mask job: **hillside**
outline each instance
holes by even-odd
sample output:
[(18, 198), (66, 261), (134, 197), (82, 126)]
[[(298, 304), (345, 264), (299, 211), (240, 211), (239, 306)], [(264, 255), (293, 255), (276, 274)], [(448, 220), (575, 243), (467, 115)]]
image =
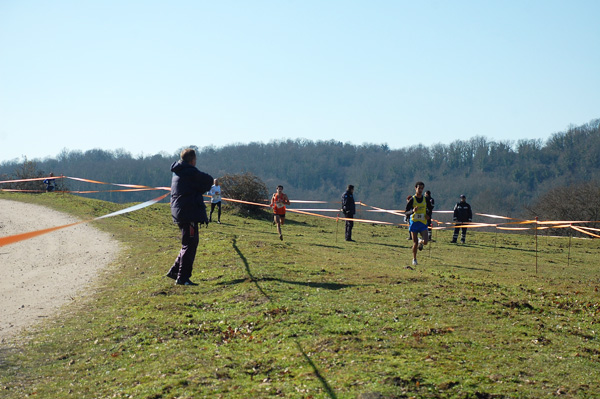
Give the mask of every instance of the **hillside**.
[[(215, 177), (246, 172), (256, 175), (274, 190), (276, 184), (283, 184), (291, 199), (337, 202), (348, 183), (356, 186), (355, 196), (357, 200), (386, 209), (404, 209), (406, 196), (412, 194), (416, 180), (422, 180), (433, 194), (438, 209), (452, 209), (460, 194), (465, 194), (476, 212), (498, 214), (515, 217), (524, 216), (526, 207), (531, 205), (543, 194), (554, 188), (582, 182), (597, 182), (600, 175), (600, 118), (587, 124), (553, 134), (547, 141), (522, 139), (516, 143), (490, 141), (482, 137), (456, 141), (448, 145), (437, 144), (431, 147), (413, 146), (401, 149), (391, 149), (384, 145), (353, 145), (332, 141), (320, 141), (292, 140), (268, 143), (237, 144), (220, 148), (202, 147), (201, 143), (194, 143), (199, 153), (198, 167)], [(42, 176), (51, 171), (58, 175), (81, 177), (105, 182), (165, 186), (170, 184), (170, 164), (179, 158), (177, 154), (163, 154), (135, 157), (124, 151), (106, 151), (95, 149), (84, 152), (65, 150), (55, 158), (31, 161), (34, 165), (28, 165)], [(117, 202), (145, 201), (150, 198), (149, 192), (133, 193), (106, 192), (99, 194), (84, 194), (91, 197)], [(0, 175), (7, 179), (15, 176), (24, 163), (5, 162), (0, 165)], [(68, 181), (68, 188), (75, 190), (98, 190), (97, 185)]]

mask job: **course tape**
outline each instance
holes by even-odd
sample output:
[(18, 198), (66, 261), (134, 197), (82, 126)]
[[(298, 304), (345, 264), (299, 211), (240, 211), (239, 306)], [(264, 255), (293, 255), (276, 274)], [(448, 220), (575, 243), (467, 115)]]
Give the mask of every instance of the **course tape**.
[(80, 224), (86, 221), (77, 222), (65, 225), (29, 232), (0, 238), (0, 247), (11, 244), (21, 241), (29, 239), (45, 234), (68, 227)]
[[(514, 219), (509, 217), (503, 216), (487, 214), (477, 213), (475, 214), (481, 216), (485, 217), (501, 219), (510, 220), (516, 220)], [(452, 211), (447, 211), (450, 212), (454, 212)]]
[[(12, 183), (36, 181), (40, 181), (48, 179), (68, 179), (76, 181), (105, 185), (112, 185), (129, 188), (122, 190), (100, 190), (78, 191), (56, 191), (59, 192), (73, 193), (80, 194), (89, 193), (112, 192), (146, 191), (155, 190), (171, 191), (171, 187), (155, 187), (133, 184), (111, 183), (88, 179), (66, 176), (60, 175), (62, 176), (51, 176), (36, 178), (9, 180), (0, 181), (0, 184), (7, 183)], [(6, 189), (0, 189), (0, 191), (23, 192), (44, 192), (44, 190), (28, 190)]]
[[(381, 224), (392, 225), (395, 223), (363, 219), (350, 218), (336, 217), (327, 216), (314, 213), (315, 209), (310, 209), (308, 210), (302, 209), (286, 208), (286, 212), (289, 212), (302, 214), (319, 217), (336, 220), (345, 220), (364, 223)], [(263, 207), (270, 207), (270, 205), (241, 200), (234, 199), (230, 198), (222, 198), (222, 200), (232, 202), (245, 204), (258, 206)], [(333, 211), (340, 212), (340, 210), (334, 210), (328, 209), (327, 211)], [(314, 212), (308, 212), (312, 210)]]
[(8, 180), (0, 181), (0, 184), (7, 183), (25, 182), (34, 181), (39, 181), (47, 179), (57, 179), (64, 178), (64, 176), (51, 176), (47, 177), (33, 178), (24, 179)]
[(0, 247), (18, 242), (36, 237), (45, 234), (62, 229), (80, 224), (115, 216), (135, 211), (157, 203), (169, 195), (171, 193), (167, 193), (150, 201), (149, 201), (136, 205), (102, 216), (91, 219), (54, 227), (5, 237), (0, 237)]
[[(167, 188), (161, 187), (159, 188), (148, 188), (126, 189), (104, 190), (87, 190), (83, 191), (71, 190), (54, 190), (53, 193), (60, 193), (83, 194), (97, 193), (118, 192), (136, 192), (147, 191), (164, 190)], [(13, 189), (0, 189), (0, 191), (13, 192), (39, 193), (43, 193), (47, 190), (35, 190)]]
[[(583, 227), (577, 226), (571, 226), (571, 228), (582, 233), (598, 238), (600, 238), (600, 235), (592, 233), (586, 229), (591, 229), (591, 228), (584, 229)], [(597, 229), (592, 229), (594, 230), (599, 230)]]
[[(552, 228), (571, 228), (575, 230), (594, 237), (599, 237), (590, 231), (595, 229), (579, 226), (573, 226), (573, 224), (592, 223), (599, 223), (592, 221), (549, 221), (521, 220), (499, 215), (476, 213), (476, 215), (488, 218), (507, 220), (512, 222), (492, 224), (494, 223), (469, 223), (441, 222), (437, 220), (432, 220), (438, 225), (432, 229), (463, 228), (472, 228), (493, 227), (497, 229), (518, 231), (529, 230), (542, 230)], [(107, 192), (131, 192), (157, 190), (170, 191), (170, 187), (152, 187), (143, 185), (131, 184), (110, 183), (94, 180), (60, 175), (36, 178), (0, 181), (0, 184), (31, 181), (36, 181), (48, 179), (68, 179), (96, 184), (121, 186), (126, 188), (121, 190), (85, 191), (69, 191), (77, 194)], [(339, 209), (287, 208), (287, 211), (335, 220), (349, 220), (361, 223), (407, 226), (407, 223), (394, 223), (365, 219), (339, 217)], [(404, 211), (383, 209), (357, 201), (357, 205), (370, 208), (366, 212), (386, 213), (397, 216), (404, 217)], [(270, 205), (228, 198), (222, 200), (269, 208)], [(327, 201), (304, 200), (291, 200), (290, 203), (327, 204)], [(323, 215), (315, 212), (338, 212), (337, 217)], [(533, 223), (533, 227), (507, 227), (512, 224), (521, 225)], [(15, 191), (38, 192), (35, 190), (0, 189), (0, 191)], [(449, 214), (454, 212), (449, 210), (447, 211), (432, 211), (439, 214)], [(152, 200), (138, 206), (142, 208), (154, 202)], [(165, 198), (170, 193), (166, 193), (161, 199)]]
[(106, 185), (113, 185), (117, 186), (137, 189), (156, 190), (166, 190), (170, 191), (172, 189), (169, 187), (153, 187), (142, 185), (129, 184), (111, 183), (104, 182), (93, 180), (80, 178), (72, 177), (65, 176), (65, 178), (77, 181), (87, 182), (92, 183)]
[[(439, 225), (431, 229), (438, 230), (460, 228), (475, 228), (492, 227), (500, 230), (513, 231), (542, 230), (553, 228), (566, 228), (570, 227), (585, 234), (596, 237), (598, 236), (588, 231), (581, 229), (577, 229), (571, 224), (590, 223), (594, 223), (594, 221), (549, 221), (521, 220), (499, 215), (476, 213), (479, 216), (505, 220), (510, 221), (505, 223), (469, 223), (441, 222), (437, 220), (432, 220)], [(338, 216), (341, 210), (332, 208), (322, 209), (298, 208), (286, 208), (286, 212), (292, 212), (334, 220), (348, 220), (361, 223), (407, 226), (409, 225), (405, 223), (393, 223), (364, 219), (335, 217), (319, 214), (314, 212), (338, 212)], [(366, 212), (382, 212), (404, 217), (404, 212), (397, 210), (387, 210), (358, 202), (357, 205), (374, 208)], [(223, 198), (223, 200), (233, 202), (264, 207), (268, 207), (270, 205), (228, 198)], [(434, 213), (446, 214), (453, 213), (453, 211), (434, 211)], [(531, 225), (535, 226), (525, 227), (510, 227), (510, 225)], [(324, 201), (314, 203), (328, 203)]]
[(596, 228), (586, 227), (582, 226), (578, 226), (579, 228), (589, 230), (596, 231), (600, 232), (600, 229)]
[(21, 192), (38, 193), (45, 192), (45, 190), (29, 190), (11, 189), (0, 189), (0, 191), (11, 192)]

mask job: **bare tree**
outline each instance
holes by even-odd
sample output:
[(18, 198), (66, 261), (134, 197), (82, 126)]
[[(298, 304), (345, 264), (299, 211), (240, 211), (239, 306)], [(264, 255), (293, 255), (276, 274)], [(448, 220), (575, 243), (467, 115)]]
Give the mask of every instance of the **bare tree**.
[[(25, 158), (22, 164), (17, 166), (14, 171), (13, 180), (31, 179), (45, 177), (45, 173), (39, 169), (35, 161), (30, 161)], [(45, 191), (45, 187), (41, 179), (36, 181), (32, 181), (20, 182), (13, 183), (10, 188), (19, 190), (36, 191)]]
[[(580, 183), (568, 186), (557, 187), (540, 196), (536, 203), (527, 209), (532, 217), (537, 217), (541, 220), (560, 221), (589, 221), (587, 227), (598, 228), (600, 217), (600, 183), (596, 182)], [(562, 235), (569, 234), (565, 229), (556, 229), (552, 234)]]

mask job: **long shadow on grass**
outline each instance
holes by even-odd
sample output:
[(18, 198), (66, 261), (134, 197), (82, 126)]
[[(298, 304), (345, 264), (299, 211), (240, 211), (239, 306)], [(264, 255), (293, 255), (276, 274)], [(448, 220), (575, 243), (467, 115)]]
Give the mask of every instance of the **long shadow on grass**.
[(312, 368), (314, 373), (324, 387), (329, 397), (334, 399), (338, 397), (330, 386), (325, 378), (321, 374), (319, 370), (316, 366), (312, 360), (306, 353), (300, 344), (296, 340), (295, 342), (299, 350)]
[[(237, 237), (234, 236), (234, 237), (232, 241), (232, 245), (235, 250), (238, 254), (240, 258), (243, 262), (245, 266), (247, 274), (255, 284), (258, 290), (270, 301), (272, 301), (271, 297), (266, 293), (258, 283), (258, 281), (253, 275), (250, 269), (248, 262), (246, 258), (240, 250), (237, 245)], [(246, 279), (241, 280), (246, 282)]]
[[(312, 368), (314, 373), (321, 383), (330, 398), (337, 399), (335, 393), (312, 360), (306, 353), (300, 344), (296, 341), (295, 343), (305, 359)], [(272, 278), (264, 278), (259, 280), (262, 281), (278, 281), (290, 284), (306, 285), (312, 287), (330, 289), (336, 290), (352, 286), (347, 284), (323, 283), (309, 283), (288, 281)], [(246, 258), (237, 246), (237, 239), (235, 236), (231, 244), (244, 263), (248, 275), (255, 284), (258, 289), (268, 300), (272, 302), (271, 298), (262, 288), (258, 283), (259, 281), (253, 276)], [(235, 284), (247, 281), (247, 279), (238, 279), (228, 283), (219, 283), (220, 285), (227, 284)]]
[[(243, 262), (247, 273), (250, 278), (250, 281), (254, 282), (259, 291), (270, 301), (272, 301), (272, 299), (262, 288), (259, 284), (260, 281), (276, 281), (288, 284), (306, 286), (314, 288), (320, 288), (330, 290), (337, 290), (356, 286), (351, 284), (327, 283), (307, 282), (286, 280), (270, 277), (256, 278), (252, 273), (248, 261), (237, 245), (237, 239), (235, 236), (232, 241), (232, 245), (234, 249), (238, 254), (240, 258)], [(231, 280), (230, 282), (223, 282), (217, 284), (219, 285), (232, 285), (249, 281), (247, 278)]]
[[(319, 283), (315, 282), (309, 282), (297, 281), (285, 280), (278, 278), (269, 277), (265, 277), (257, 279), (250, 275), (252, 281), (256, 283), (260, 281), (275, 281), (287, 284), (305, 286), (313, 288), (320, 288), (330, 290), (338, 290), (342, 289), (356, 286), (357, 285), (349, 284), (330, 283), (324, 282)], [(227, 282), (223, 282), (217, 284), (219, 285), (230, 285), (242, 283), (248, 281), (248, 279), (238, 279)]]

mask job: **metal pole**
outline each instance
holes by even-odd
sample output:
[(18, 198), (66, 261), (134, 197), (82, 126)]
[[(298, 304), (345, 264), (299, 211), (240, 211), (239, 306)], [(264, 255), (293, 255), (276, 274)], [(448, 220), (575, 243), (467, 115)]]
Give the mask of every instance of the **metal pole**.
[(568, 268), (570, 265), (570, 257), (571, 247), (572, 231), (571, 224), (570, 227), (569, 243), (568, 252)]
[[(433, 228), (432, 230), (432, 240), (428, 241), (428, 247), (429, 245), (428, 251), (428, 255), (430, 259), (431, 257), (431, 251), (433, 236)], [(427, 234), (429, 234), (429, 231), (427, 231)]]
[(337, 241), (338, 234), (339, 220), (339, 212), (337, 213), (336, 222), (336, 227), (335, 242), (337, 243), (338, 239)]
[(535, 235), (535, 246), (536, 264), (536, 275), (538, 272), (538, 232), (537, 234), (538, 226), (538, 217), (536, 216)]

